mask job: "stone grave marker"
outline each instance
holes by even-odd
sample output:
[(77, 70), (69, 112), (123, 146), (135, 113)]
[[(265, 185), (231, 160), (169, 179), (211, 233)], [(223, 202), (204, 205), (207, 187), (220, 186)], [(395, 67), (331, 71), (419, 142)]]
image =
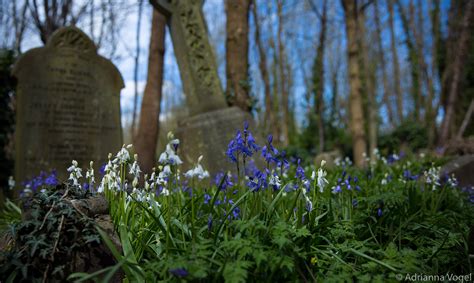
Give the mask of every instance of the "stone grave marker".
[(470, 186), (474, 187), (474, 155), (466, 155), (458, 157), (449, 162), (442, 167), (441, 172), (441, 176), (446, 175), (450, 175), (454, 174), (458, 182), (460, 187), (465, 187)]
[[(253, 119), (250, 114), (236, 107), (228, 107), (225, 98), (217, 71), (216, 63), (212, 49), (209, 42), (207, 29), (202, 10), (202, 0), (150, 0), (151, 4), (163, 14), (166, 15), (175, 53), (186, 98), (186, 103), (191, 117), (179, 121), (176, 135), (181, 141), (179, 153), (183, 160), (185, 168), (192, 167), (200, 155), (204, 156), (202, 163), (204, 167), (212, 173), (235, 169), (234, 165), (227, 160), (225, 153), (228, 144), (235, 135), (237, 130), (242, 129), (245, 121), (249, 122), (250, 130), (254, 132)], [(264, 143), (263, 139), (258, 139), (257, 143)]]
[(95, 45), (82, 31), (75, 27), (65, 27), (56, 31), (45, 46), (27, 51), (19, 59), (13, 68), (13, 75), (18, 79), (16, 108), (17, 112), (15, 144), (15, 175), (17, 183), (37, 175), (42, 171), (56, 169), (60, 180), (68, 179), (67, 169), (73, 159), (77, 160), (82, 168), (89, 167), (89, 161), (94, 160), (97, 174), (98, 169), (106, 160), (109, 152), (115, 152), (122, 146), (122, 133), (120, 117), (120, 91), (124, 86), (123, 80), (117, 68), (108, 60), (98, 55)]

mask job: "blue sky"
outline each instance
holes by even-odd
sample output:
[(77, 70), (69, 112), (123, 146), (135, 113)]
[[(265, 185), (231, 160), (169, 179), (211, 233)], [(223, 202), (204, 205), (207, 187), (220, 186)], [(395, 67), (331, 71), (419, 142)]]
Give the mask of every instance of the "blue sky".
[[(311, 76), (312, 67), (320, 28), (318, 19), (308, 6), (307, 1), (299, 0), (284, 1), (283, 12), (285, 22), (283, 38), (286, 52), (291, 63), (293, 86), (291, 92), (298, 124), (302, 125), (305, 120), (305, 112), (308, 105), (313, 100), (307, 101), (305, 97), (308, 90), (307, 83)], [(116, 55), (112, 59), (124, 78), (125, 86), (121, 94), (122, 122), (123, 126), (130, 123), (133, 106), (134, 88), (134, 60), (136, 44), (136, 31), (138, 6), (135, 1), (129, 1), (129, 10), (120, 21), (121, 26)], [(326, 70), (326, 83), (324, 95), (327, 102), (332, 98), (332, 91), (329, 73), (335, 68), (340, 68), (338, 83), (340, 94), (340, 108), (346, 108), (348, 91), (346, 68), (345, 36), (344, 15), (338, 1), (328, 1), (329, 5), (330, 30), (328, 30), (325, 66)], [(223, 0), (206, 0), (203, 8), (209, 31), (209, 39), (215, 50), (219, 73), (224, 89), (225, 81), (225, 14)], [(166, 44), (162, 109), (162, 118), (170, 112), (174, 105), (181, 104), (184, 100), (178, 68), (174, 56), (171, 39), (167, 32), (166, 39)], [(140, 50), (138, 91), (141, 96), (145, 85), (146, 79), (148, 51), (152, 8), (150, 4), (145, 0), (141, 25), (139, 46)], [(258, 54), (254, 38), (254, 20), (250, 15), (249, 54), (250, 67), (249, 71), (252, 87), (252, 94), (259, 100), (257, 107), (262, 108), (263, 96), (262, 82), (258, 68)], [(261, 24), (261, 34), (263, 42), (268, 42), (268, 36), (276, 36), (277, 26), (276, 7), (274, 1), (258, 1)], [(407, 55), (404, 43), (404, 34), (396, 8), (395, 23), (400, 64), (403, 72), (407, 72)], [(381, 20), (384, 30), (382, 35), (384, 48), (389, 48), (390, 44), (388, 31), (386, 27), (388, 15), (381, 13)], [(37, 36), (28, 38), (24, 43), (23, 50), (42, 45)], [(445, 21), (449, 0), (441, 1), (443, 21)], [(404, 80), (401, 87), (408, 91), (410, 80)], [(388, 64), (387, 68), (391, 68), (391, 60), (390, 53), (386, 51)], [(385, 1), (381, 1), (380, 7), (381, 11), (385, 11)], [(108, 58), (107, 52), (100, 49), (98, 53)], [(383, 120), (385, 111), (382, 107), (381, 115)], [(431, 36), (425, 36), (428, 45)], [(367, 12), (368, 17), (372, 16), (373, 12)], [(271, 49), (267, 57), (271, 60)], [(84, 28), (84, 32), (88, 33), (88, 29)], [(407, 109), (412, 105), (406, 105)]]

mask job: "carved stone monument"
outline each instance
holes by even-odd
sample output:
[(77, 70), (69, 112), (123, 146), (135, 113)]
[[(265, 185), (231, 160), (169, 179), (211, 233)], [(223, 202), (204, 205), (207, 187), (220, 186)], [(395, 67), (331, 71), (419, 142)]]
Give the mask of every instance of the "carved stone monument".
[(229, 141), (235, 134), (237, 129), (242, 129), (245, 120), (249, 122), (252, 129), (253, 119), (249, 113), (243, 111), (236, 107), (228, 108), (217, 72), (216, 64), (213, 52), (208, 40), (207, 29), (202, 12), (202, 0), (150, 0), (151, 4), (163, 14), (166, 15), (168, 24), (179, 69), (190, 117), (180, 121), (176, 135), (181, 139), (180, 154), (184, 159), (186, 167), (193, 166), (200, 154), (204, 155), (203, 164), (211, 173), (234, 168), (226, 158), (225, 153)]
[(15, 172), (17, 183), (37, 175), (42, 171), (56, 169), (60, 180), (67, 179), (67, 169), (73, 159), (77, 160), (82, 167), (87, 167), (91, 160), (95, 161), (96, 171), (100, 165), (106, 161), (109, 152), (116, 152), (122, 144), (122, 133), (120, 117), (120, 91), (124, 86), (123, 80), (117, 68), (108, 60), (98, 55), (94, 44), (80, 29), (73, 27), (65, 27), (55, 32), (44, 47), (32, 49), (21, 56), (13, 69), (13, 75), (18, 78), (17, 95), (17, 112), (15, 144), (16, 149)]

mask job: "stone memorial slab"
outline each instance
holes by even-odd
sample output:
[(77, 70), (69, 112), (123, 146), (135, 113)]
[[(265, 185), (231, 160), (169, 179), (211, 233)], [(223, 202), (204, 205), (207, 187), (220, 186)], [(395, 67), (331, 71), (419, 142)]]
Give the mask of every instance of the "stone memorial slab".
[[(244, 121), (250, 122), (250, 129), (253, 133), (255, 129), (252, 124), (252, 118), (250, 114), (237, 107), (232, 107), (204, 113), (186, 119), (181, 122), (175, 135), (181, 140), (180, 149), (180, 155), (184, 161), (183, 168), (188, 168), (193, 167), (200, 155), (203, 155), (202, 163), (205, 169), (214, 174), (219, 172), (232, 171), (236, 170), (235, 164), (231, 163), (225, 153), (229, 143), (235, 136), (237, 130), (242, 130), (244, 125)], [(258, 139), (257, 143), (262, 144), (263, 140)]]
[(460, 187), (465, 187), (470, 186), (474, 187), (474, 155), (466, 155), (458, 157), (444, 165), (441, 170), (441, 176), (446, 174), (450, 176), (450, 175), (454, 174), (458, 182)]
[(73, 27), (66, 27), (56, 31), (45, 46), (27, 51), (20, 57), (13, 70), (13, 75), (18, 79), (16, 108), (17, 112), (15, 144), (15, 170), (16, 180), (20, 182), (37, 175), (42, 171), (56, 169), (60, 180), (67, 179), (66, 170), (74, 158), (85, 168), (91, 160), (95, 161), (96, 173), (100, 165), (106, 161), (109, 152), (116, 152), (122, 145), (122, 133), (120, 117), (120, 91), (124, 86), (123, 80), (117, 68), (108, 60), (98, 55), (94, 44), (80, 29)]

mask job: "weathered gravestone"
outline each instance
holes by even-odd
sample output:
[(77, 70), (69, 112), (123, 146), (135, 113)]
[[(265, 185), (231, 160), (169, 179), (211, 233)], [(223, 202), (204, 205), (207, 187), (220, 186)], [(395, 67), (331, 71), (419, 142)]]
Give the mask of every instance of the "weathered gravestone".
[(13, 74), (18, 79), (16, 108), (17, 112), (15, 145), (16, 149), (15, 170), (16, 180), (20, 182), (37, 175), (42, 170), (57, 169), (58, 177), (63, 181), (67, 176), (66, 169), (74, 158), (85, 168), (91, 160), (95, 161), (96, 168), (106, 161), (108, 153), (117, 151), (122, 143), (122, 133), (120, 117), (120, 91), (124, 86), (123, 80), (117, 68), (108, 60), (98, 55), (94, 44), (80, 29), (73, 27), (65, 27), (55, 32), (44, 47), (32, 49), (21, 56), (13, 69)]
[(228, 108), (217, 72), (214, 55), (208, 39), (207, 30), (202, 11), (202, 0), (150, 0), (153, 6), (166, 16), (181, 77), (186, 98), (186, 102), (190, 113), (190, 117), (179, 122), (176, 134), (181, 139), (180, 154), (185, 162), (185, 168), (193, 165), (201, 153), (204, 157), (202, 164), (212, 173), (233, 168), (225, 155), (228, 143), (235, 134), (237, 129), (242, 129), (245, 121), (249, 122), (252, 131), (253, 120), (250, 114), (235, 107)]
[(458, 181), (460, 187), (465, 187), (470, 186), (474, 187), (474, 155), (465, 155), (456, 158), (444, 165), (441, 170), (441, 175), (450, 175), (454, 174), (454, 175)]

